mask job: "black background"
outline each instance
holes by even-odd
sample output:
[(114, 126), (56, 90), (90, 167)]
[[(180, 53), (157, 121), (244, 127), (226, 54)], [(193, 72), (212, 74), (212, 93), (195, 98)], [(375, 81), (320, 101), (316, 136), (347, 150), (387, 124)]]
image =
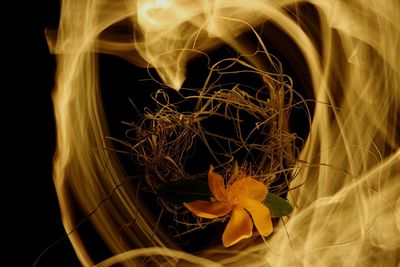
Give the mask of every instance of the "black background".
[[(3, 51), (5, 66), (2, 95), (3, 138), (2, 153), (6, 159), (3, 163), (3, 192), (2, 196), (3, 212), (3, 234), (6, 238), (7, 242), (2, 238), (6, 248), (2, 266), (32, 266), (37, 257), (48, 247), (57, 240), (65, 236), (61, 221), (58, 204), (52, 178), (52, 159), (55, 147), (55, 125), (52, 107), (51, 92), (54, 85), (55, 63), (55, 56), (50, 54), (45, 37), (45, 28), (57, 28), (59, 16), (59, 2), (55, 0), (18, 2), (13, 8), (4, 7), (3, 15), (8, 21), (4, 25), (3, 36), (2, 40), (6, 47)], [(81, 266), (66, 238), (47, 252), (37, 266)]]

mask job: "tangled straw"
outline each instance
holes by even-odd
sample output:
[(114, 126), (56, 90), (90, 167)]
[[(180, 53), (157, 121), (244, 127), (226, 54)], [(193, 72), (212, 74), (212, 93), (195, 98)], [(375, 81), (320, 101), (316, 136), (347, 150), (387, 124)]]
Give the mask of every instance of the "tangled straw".
[[(172, 101), (168, 91), (160, 89), (152, 95), (155, 108), (146, 107), (139, 123), (124, 123), (129, 126), (128, 134), (130, 141), (120, 141), (128, 146), (131, 157), (141, 168), (146, 181), (142, 189), (156, 193), (159, 186), (164, 183), (181, 179), (204, 179), (206, 172), (194, 173), (191, 158), (205, 157), (209, 159), (203, 171), (207, 171), (211, 161), (228, 173), (235, 159), (243, 163), (242, 167), (256, 179), (269, 186), (270, 191), (282, 195), (286, 194), (289, 182), (295, 176), (290, 171), (296, 160), (297, 149), (295, 143), (297, 136), (289, 131), (289, 117), (292, 106), (294, 93), (292, 80), (284, 74), (278, 60), (274, 65), (275, 73), (268, 73), (255, 69), (239, 58), (221, 60), (211, 68), (209, 77), (201, 90), (181, 89), (179, 100)], [(183, 207), (158, 198), (163, 208), (172, 214), (175, 222), (187, 226), (186, 233), (224, 219), (218, 218), (211, 221), (194, 220)], [(238, 84), (220, 84), (220, 78), (224, 75), (241, 75), (250, 74), (259, 79), (260, 87)], [(239, 66), (246, 70), (231, 71), (232, 66)], [(217, 75), (216, 81), (210, 82), (212, 75)], [(202, 152), (198, 152), (200, 145), (204, 148)], [(229, 67), (220, 67), (227, 62)], [(176, 236), (183, 234), (178, 232)]]

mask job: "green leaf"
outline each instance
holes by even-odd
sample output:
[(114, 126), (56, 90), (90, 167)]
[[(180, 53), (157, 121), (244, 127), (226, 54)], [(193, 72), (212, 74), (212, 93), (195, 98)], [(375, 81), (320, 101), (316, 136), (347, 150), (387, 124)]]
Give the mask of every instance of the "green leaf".
[(264, 199), (263, 204), (265, 205), (270, 209), (272, 218), (280, 218), (284, 216), (286, 216), (292, 212), (293, 208), (290, 203), (286, 200), (273, 193), (268, 192), (267, 197)]
[(175, 204), (181, 204), (184, 202), (190, 202), (196, 200), (209, 200), (212, 195), (209, 188), (207, 183), (203, 181), (199, 180), (180, 179), (182, 180), (177, 180), (169, 182), (163, 184), (158, 187), (157, 191), (160, 197), (166, 201)]

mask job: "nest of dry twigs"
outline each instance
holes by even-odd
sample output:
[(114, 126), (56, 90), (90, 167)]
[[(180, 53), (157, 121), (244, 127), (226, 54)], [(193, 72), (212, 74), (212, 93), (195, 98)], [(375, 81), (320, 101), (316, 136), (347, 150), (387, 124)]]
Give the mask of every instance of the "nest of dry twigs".
[[(171, 100), (168, 90), (158, 90), (152, 97), (155, 106), (145, 108), (141, 121), (134, 123), (128, 123), (130, 140), (123, 143), (128, 145), (133, 160), (141, 166), (142, 173), (146, 181), (144, 188), (156, 193), (159, 185), (167, 182), (182, 179), (205, 179), (210, 163), (222, 170), (220, 174), (228, 173), (234, 161), (244, 164), (252, 176), (268, 185), (270, 191), (282, 195), (286, 194), (289, 182), (294, 176), (291, 170), (295, 163), (297, 151), (295, 144), (296, 134), (289, 132), (289, 117), (293, 102), (293, 87), (292, 80), (282, 72), (279, 62), (274, 65), (274, 73), (263, 72), (253, 68), (239, 59), (232, 59), (231, 65), (238, 64), (246, 70), (238, 71), (231, 71), (227, 68), (219, 68), (217, 63), (209, 72), (220, 77), (224, 75), (242, 75), (246, 72), (258, 78), (261, 86), (257, 87), (240, 84), (220, 84), (218, 78), (211, 82), (211, 74), (202, 88), (197, 90), (181, 89), (179, 100)], [(203, 222), (198, 218), (194, 218), (182, 207), (159, 199), (162, 208), (170, 212), (177, 223), (183, 224), (190, 228), (203, 226), (214, 221)]]

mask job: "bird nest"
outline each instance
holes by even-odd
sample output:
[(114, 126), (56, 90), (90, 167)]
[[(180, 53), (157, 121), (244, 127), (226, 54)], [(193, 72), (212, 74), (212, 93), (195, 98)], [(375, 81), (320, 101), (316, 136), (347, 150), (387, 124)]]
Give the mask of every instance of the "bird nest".
[[(129, 128), (129, 140), (124, 142), (128, 147), (133, 161), (140, 166), (140, 172), (146, 182), (140, 185), (141, 189), (154, 194), (163, 211), (167, 210), (176, 225), (174, 236), (180, 236), (224, 219), (204, 220), (192, 215), (181, 203), (163, 198), (159, 191), (160, 186), (173, 181), (207, 181), (207, 172), (211, 163), (227, 180), (237, 161), (241, 171), (268, 186), (268, 190), (280, 196), (286, 196), (289, 184), (295, 175), (292, 170), (296, 160), (297, 150), (295, 142), (298, 137), (289, 130), (289, 119), (294, 97), (293, 83), (289, 76), (284, 74), (279, 62), (274, 65), (274, 72), (264, 72), (251, 67), (245, 62), (234, 58), (231, 63), (242, 66), (242, 71), (231, 71), (227, 68), (213, 68), (210, 73), (218, 76), (213, 82), (209, 78), (200, 89), (182, 89), (172, 97), (171, 89), (160, 89), (152, 95), (153, 106), (145, 108), (140, 121), (133, 123), (126, 123)], [(220, 83), (222, 75), (241, 75), (250, 74), (254, 79), (258, 79), (258, 87), (245, 84)]]

